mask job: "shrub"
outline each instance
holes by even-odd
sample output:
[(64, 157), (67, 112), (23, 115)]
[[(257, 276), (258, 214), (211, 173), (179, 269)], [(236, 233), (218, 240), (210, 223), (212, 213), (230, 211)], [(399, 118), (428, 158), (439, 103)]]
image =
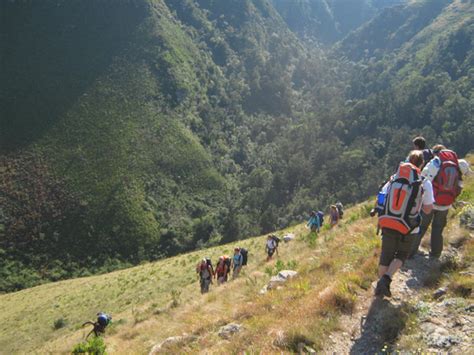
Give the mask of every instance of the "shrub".
[(172, 290), (170, 294), (171, 294), (171, 308), (173, 308), (177, 307), (180, 303), (180, 301), (181, 291), (176, 290)]
[(102, 337), (95, 337), (90, 339), (86, 342), (82, 342), (78, 344), (73, 348), (72, 353), (73, 354), (80, 354), (101, 355), (106, 354), (105, 349), (106, 351), (106, 346)]
[(62, 317), (57, 319), (56, 319), (53, 324), (53, 328), (56, 330), (57, 330), (66, 326), (67, 325), (67, 321), (63, 318)]

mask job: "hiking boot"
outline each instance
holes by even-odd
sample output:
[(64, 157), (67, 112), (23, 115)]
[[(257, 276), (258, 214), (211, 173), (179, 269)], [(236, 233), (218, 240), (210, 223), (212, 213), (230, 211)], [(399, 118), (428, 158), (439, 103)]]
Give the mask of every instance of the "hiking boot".
[(384, 296), (391, 297), (390, 284), (392, 280), (391, 279), (388, 275), (383, 275), (379, 280), (376, 287), (375, 291), (375, 295), (378, 296)]

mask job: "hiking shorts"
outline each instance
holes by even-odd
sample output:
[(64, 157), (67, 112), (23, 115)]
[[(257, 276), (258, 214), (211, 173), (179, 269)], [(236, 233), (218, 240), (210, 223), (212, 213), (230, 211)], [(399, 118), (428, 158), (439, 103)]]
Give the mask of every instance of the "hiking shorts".
[(267, 249), (267, 253), (269, 257), (272, 257), (275, 252), (276, 249)]
[(379, 264), (383, 266), (389, 266), (394, 259), (398, 259), (404, 262), (407, 258), (411, 250), (414, 237), (413, 235), (405, 235), (405, 236), (398, 232), (392, 230), (386, 229), (382, 229), (382, 248), (381, 253), (380, 260)]

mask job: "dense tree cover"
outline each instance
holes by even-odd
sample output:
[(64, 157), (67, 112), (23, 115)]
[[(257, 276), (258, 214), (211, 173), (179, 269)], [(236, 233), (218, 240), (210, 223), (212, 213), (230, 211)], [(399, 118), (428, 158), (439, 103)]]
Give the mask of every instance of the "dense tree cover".
[[(42, 282), (104, 271), (281, 228), (306, 218), (311, 209), (324, 209), (327, 204), (339, 200), (349, 204), (374, 193), (377, 185), (409, 151), (412, 135), (422, 132), (431, 143), (443, 142), (463, 154), (473, 148), (472, 81), (472, 4), (460, 1), (440, 4), (417, 3), (385, 10), (328, 52), (298, 39), (299, 29), (294, 34), (270, 2), (263, 0), (214, 1), (210, 0), (146, 0), (98, 1), (2, 2), (2, 12), (10, 15), (0, 26), (6, 54), (2, 57), (1, 116), (0, 219), (0, 290), (10, 291)], [(386, 3), (360, 1), (375, 8)], [(335, 12), (339, 1), (326, 1)], [(383, 24), (383, 38), (373, 36)], [(386, 27), (386, 17), (398, 18)], [(451, 20), (449, 28), (437, 25)]]

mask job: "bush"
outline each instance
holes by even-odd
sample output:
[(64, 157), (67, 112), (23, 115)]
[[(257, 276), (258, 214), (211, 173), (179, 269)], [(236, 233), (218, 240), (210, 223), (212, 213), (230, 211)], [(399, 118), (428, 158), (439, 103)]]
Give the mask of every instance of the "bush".
[(82, 342), (78, 344), (73, 348), (72, 353), (73, 354), (80, 354), (101, 355), (106, 354), (105, 349), (106, 351), (106, 346), (102, 337), (95, 337), (90, 339), (86, 342)]
[(66, 326), (67, 325), (67, 321), (63, 318), (62, 317), (55, 320), (53, 326), (54, 329), (57, 330)]

